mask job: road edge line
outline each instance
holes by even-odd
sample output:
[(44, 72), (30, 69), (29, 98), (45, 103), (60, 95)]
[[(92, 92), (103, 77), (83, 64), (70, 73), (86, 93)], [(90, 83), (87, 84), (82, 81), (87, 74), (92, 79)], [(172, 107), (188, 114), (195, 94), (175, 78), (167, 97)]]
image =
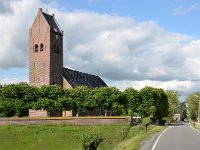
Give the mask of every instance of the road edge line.
[(190, 122), (189, 123), (191, 129), (192, 127), (192, 126)]
[(198, 129), (192, 128), (194, 130), (199, 133), (200, 133), (200, 131)]
[(161, 137), (166, 131), (166, 130), (170, 128), (172, 126), (167, 127), (160, 135), (159, 135), (154, 144), (151, 150), (154, 150), (158, 142)]
[(192, 126), (190, 122), (189, 121), (190, 127), (190, 128), (196, 131), (196, 132), (200, 133), (200, 131)]

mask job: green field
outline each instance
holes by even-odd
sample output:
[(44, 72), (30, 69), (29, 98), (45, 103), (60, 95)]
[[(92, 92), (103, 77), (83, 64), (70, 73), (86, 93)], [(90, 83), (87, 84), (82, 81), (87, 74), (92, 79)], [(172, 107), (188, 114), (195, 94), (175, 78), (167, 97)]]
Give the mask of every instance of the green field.
[[(112, 149), (121, 142), (121, 133), (122, 129), (127, 125), (123, 124), (113, 124), (111, 125), (101, 125), (91, 126), (59, 125), (31, 125), (9, 126), (0, 126), (0, 149), (3, 150), (82, 150), (81, 144), (81, 140), (82, 134), (95, 128), (98, 129), (105, 139), (101, 144), (97, 150), (110, 150)], [(143, 135), (144, 131), (139, 127), (132, 127), (125, 142), (131, 139), (137, 135)], [(156, 129), (159, 131), (163, 129), (162, 127), (155, 127), (151, 127), (150, 132)], [(143, 138), (135, 142), (140, 143), (145, 139)], [(131, 147), (134, 145), (134, 140), (132, 140)]]

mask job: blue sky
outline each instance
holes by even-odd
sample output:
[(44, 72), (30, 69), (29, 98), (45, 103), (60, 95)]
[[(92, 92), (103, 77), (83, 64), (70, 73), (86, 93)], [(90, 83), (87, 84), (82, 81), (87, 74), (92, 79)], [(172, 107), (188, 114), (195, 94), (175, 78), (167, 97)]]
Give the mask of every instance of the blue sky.
[[(58, 21), (65, 34), (64, 39), (64, 66), (74, 69), (93, 74), (98, 74), (98, 69), (102, 78), (110, 85), (123, 89), (130, 86), (139, 89), (147, 85), (167, 89), (178, 90), (184, 97), (193, 92), (200, 90), (200, 71), (199, 67), (200, 63), (200, 23), (199, 19), (200, 13), (200, 0), (168, 0), (164, 1), (156, 0), (149, 1), (143, 0), (138, 1), (132, 0), (49, 0), (49, 13), (55, 13)], [(21, 81), (28, 81), (28, 31), (37, 13), (39, 7), (43, 7), (44, 12), (46, 8), (46, 0), (2, 0), (0, 7), (0, 20), (5, 23), (0, 25), (0, 45), (2, 45), (0, 51), (0, 84), (11, 83), (15, 83)]]
[(148, 2), (145, 0), (88, 0), (57, 0), (58, 3), (57, 4), (59, 8), (63, 8), (67, 10), (84, 10), (96, 12), (101, 13), (112, 14), (122, 16), (129, 16), (139, 21), (143, 21), (152, 20), (156, 22), (161, 26), (167, 30), (173, 32), (177, 32), (192, 35), (196, 37), (200, 37), (200, 31), (196, 30), (200, 25), (200, 21), (197, 20), (200, 14), (200, 0), (165, 0), (167, 1), (153, 0)]

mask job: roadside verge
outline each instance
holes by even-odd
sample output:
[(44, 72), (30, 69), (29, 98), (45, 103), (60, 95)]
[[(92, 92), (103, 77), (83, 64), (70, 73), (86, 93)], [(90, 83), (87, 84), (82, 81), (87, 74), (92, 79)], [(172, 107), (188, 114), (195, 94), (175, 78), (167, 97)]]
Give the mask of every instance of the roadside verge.
[(161, 126), (163, 127), (159, 126), (152, 126), (152, 128), (147, 132), (143, 132), (139, 133), (135, 136), (129, 139), (118, 144), (113, 150), (138, 150), (145, 145), (144, 143), (145, 139), (146, 139), (150, 138), (149, 139), (154, 135), (157, 133), (157, 134), (165, 129), (165, 127)]

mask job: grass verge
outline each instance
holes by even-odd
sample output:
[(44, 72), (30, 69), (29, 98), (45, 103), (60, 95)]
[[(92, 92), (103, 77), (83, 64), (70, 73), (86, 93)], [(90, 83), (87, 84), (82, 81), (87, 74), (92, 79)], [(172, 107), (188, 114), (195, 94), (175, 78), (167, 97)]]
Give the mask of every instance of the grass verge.
[(200, 123), (199, 122), (195, 122), (195, 128), (200, 129)]
[(162, 130), (164, 127), (151, 126), (149, 131), (146, 133), (138, 126), (131, 128), (124, 142), (122, 142), (121, 132), (127, 124), (121, 123), (122, 124), (101, 125), (89, 126), (67, 125), (61, 124), (63, 125), (27, 125), (5, 126), (0, 126), (0, 150), (14, 150), (12, 149), (21, 150), (36, 150), (40, 149), (45, 150), (81, 150), (82, 148), (81, 139), (83, 134), (95, 128), (102, 134), (105, 140), (99, 145), (98, 150), (111, 150), (116, 146), (115, 150), (138, 150), (141, 142), (152, 134)]
[(139, 150), (139, 149), (143, 143), (143, 141), (151, 136), (156, 133), (161, 131), (165, 129), (167, 127), (159, 126), (150, 126), (149, 130), (150, 131), (146, 132), (143, 130), (139, 130), (137, 134), (133, 134), (130, 132), (129, 136), (132, 136), (132, 137), (118, 144), (113, 150)]
[(80, 150), (82, 149), (81, 140), (83, 133), (85, 133), (95, 128), (105, 137), (105, 140), (100, 145), (98, 150), (109, 150), (113, 148), (114, 146), (120, 142), (120, 134), (122, 129), (123, 129), (125, 125), (125, 123), (121, 124), (101, 125), (89, 126), (65, 125), (28, 125), (6, 126), (0, 126), (0, 150), (11, 150), (15, 149), (20, 150), (39, 150), (37, 149), (46, 150)]

